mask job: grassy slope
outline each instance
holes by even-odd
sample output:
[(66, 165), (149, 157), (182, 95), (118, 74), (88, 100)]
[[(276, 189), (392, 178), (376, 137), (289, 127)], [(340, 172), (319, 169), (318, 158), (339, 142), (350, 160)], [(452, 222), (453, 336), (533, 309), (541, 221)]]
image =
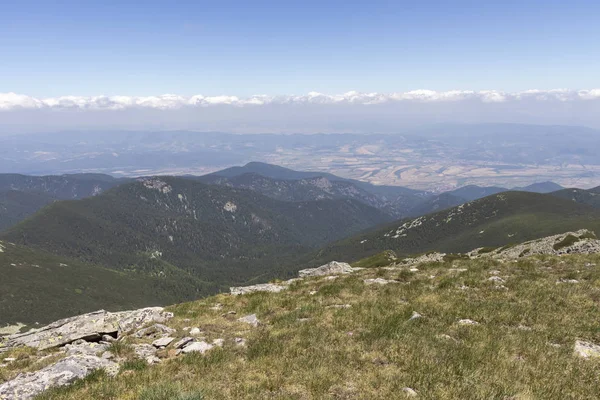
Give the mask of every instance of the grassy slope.
[[(411, 387), (423, 399), (593, 399), (600, 391), (600, 360), (581, 360), (573, 355), (573, 344), (578, 338), (600, 344), (600, 332), (597, 325), (600, 314), (597, 303), (600, 299), (600, 255), (585, 256), (534, 257), (508, 262), (481, 259), (419, 265), (419, 271), (371, 269), (333, 281), (314, 279), (294, 284), (289, 291), (276, 294), (257, 294), (235, 297), (222, 295), (171, 307), (176, 317), (169, 324), (177, 329), (176, 336), (185, 336), (184, 326), (199, 326), (208, 339), (226, 338), (225, 348), (212, 350), (205, 355), (190, 355), (166, 360), (158, 366), (146, 367), (143, 362), (131, 362), (115, 379), (99, 373), (71, 387), (46, 392), (40, 399), (59, 400), (88, 398), (162, 400), (173, 399), (386, 399), (406, 397), (402, 388)], [(264, 325), (255, 329), (235, 321), (236, 317), (255, 312)], [(399, 280), (384, 286), (368, 286), (362, 282), (367, 276)], [(494, 269), (505, 280), (504, 289), (498, 289), (488, 279)], [(248, 338), (248, 347), (235, 347), (231, 339), (237, 336)], [(480, 322), (475, 326), (460, 326), (456, 321), (467, 318)], [(562, 278), (580, 280), (576, 284), (556, 283)], [(419, 312), (424, 317), (410, 321), (413, 311)], [(350, 304), (351, 308), (327, 308), (336, 304)], [(209, 309), (217, 302), (225, 306), (219, 311)], [(227, 311), (237, 311), (237, 316), (222, 314)], [(466, 267), (465, 273), (450, 269)]]
[(0, 325), (22, 323), (28, 324), (41, 323), (48, 323), (58, 319), (99, 309), (118, 310), (137, 308), (144, 306), (173, 303), (184, 297), (189, 299), (196, 298), (202, 289), (207, 290), (209, 286), (191, 277), (188, 282), (176, 282), (166, 277), (153, 277), (110, 270), (71, 259), (59, 257), (49, 253), (3, 242), (0, 242), (3, 250), (0, 254)]
[[(507, 192), (474, 201), (458, 207), (410, 220), (400, 221), (340, 241), (322, 249), (315, 258), (314, 264), (330, 259), (356, 260), (389, 249), (393, 250), (400, 255), (407, 255), (429, 251), (462, 252), (478, 247), (501, 246), (510, 243), (517, 243), (536, 238), (558, 233), (585, 228), (600, 232), (600, 212), (592, 207), (549, 195), (523, 192)], [(409, 224), (416, 220), (418, 225), (404, 232), (406, 236), (395, 237), (398, 228), (405, 223)]]

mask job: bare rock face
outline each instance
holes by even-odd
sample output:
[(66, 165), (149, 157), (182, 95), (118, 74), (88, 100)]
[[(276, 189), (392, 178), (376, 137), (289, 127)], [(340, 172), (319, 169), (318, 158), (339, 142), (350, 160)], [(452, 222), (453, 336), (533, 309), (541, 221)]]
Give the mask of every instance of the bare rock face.
[(41, 328), (32, 330), (25, 333), (8, 336), (5, 342), (0, 345), (4, 347), (11, 347), (26, 346), (36, 348), (40, 350), (63, 346), (81, 339), (88, 341), (99, 341), (105, 333), (112, 336), (118, 336), (136, 329), (150, 322), (164, 322), (171, 318), (172, 314), (164, 311), (163, 307), (151, 307), (137, 310), (112, 313), (102, 310), (57, 321)]
[(355, 271), (348, 263), (332, 261), (327, 264), (321, 266), (317, 268), (304, 269), (299, 271), (299, 277), (303, 278), (306, 277), (324, 276), (328, 275), (349, 274)]
[(63, 359), (36, 372), (21, 374), (14, 379), (0, 385), (0, 399), (7, 400), (26, 400), (31, 399), (50, 387), (63, 386), (71, 383), (77, 379), (83, 378), (93, 371), (99, 369), (103, 369), (112, 374), (118, 372), (118, 365), (112, 361), (98, 357), (89, 355), (74, 355)]

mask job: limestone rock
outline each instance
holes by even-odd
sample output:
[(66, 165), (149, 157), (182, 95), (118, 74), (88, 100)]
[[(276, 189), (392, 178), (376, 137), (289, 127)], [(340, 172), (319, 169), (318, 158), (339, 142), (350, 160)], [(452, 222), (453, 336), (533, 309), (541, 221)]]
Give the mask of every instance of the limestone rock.
[(348, 274), (354, 272), (354, 269), (348, 263), (332, 261), (327, 264), (321, 266), (317, 268), (304, 269), (299, 271), (299, 278), (330, 275), (343, 274)]
[(404, 387), (402, 390), (408, 398), (409, 397), (416, 397), (418, 396), (417, 392), (413, 389), (408, 387)]
[(251, 314), (238, 319), (238, 321), (242, 322), (247, 323), (255, 327), (257, 327), (258, 326), (260, 322), (257, 317), (256, 314)]
[(99, 341), (104, 334), (112, 335), (121, 335), (150, 322), (164, 322), (172, 317), (171, 313), (164, 312), (163, 307), (152, 307), (137, 310), (112, 313), (102, 310), (60, 320), (38, 329), (34, 329), (24, 333), (8, 336), (4, 347), (30, 346), (41, 350), (62, 346), (80, 339), (88, 341)]
[(153, 356), (156, 354), (157, 350), (153, 345), (149, 344), (134, 344), (132, 346), (137, 357), (141, 359), (147, 359), (148, 357)]
[(409, 321), (417, 319), (422, 318), (422, 315), (419, 313), (415, 311), (414, 310), (410, 318), (409, 317)]
[(174, 338), (172, 337), (167, 336), (158, 339), (153, 342), (152, 345), (159, 348), (168, 346), (170, 343), (174, 341)]
[(193, 327), (195, 328), (190, 329), (189, 334), (195, 336), (200, 334), (201, 332), (201, 330), (197, 327)]
[(270, 292), (277, 293), (283, 290), (287, 289), (287, 285), (274, 284), (270, 283), (266, 283), (264, 284), (260, 284), (248, 286), (240, 287), (230, 287), (230, 293), (233, 295), (240, 295), (257, 292)]
[(31, 399), (45, 390), (52, 387), (68, 385), (77, 379), (85, 377), (94, 370), (99, 369), (103, 369), (112, 374), (116, 373), (118, 369), (118, 365), (112, 361), (95, 356), (85, 355), (74, 355), (63, 359), (36, 372), (20, 374), (14, 379), (6, 382), (0, 385), (0, 399), (9, 400), (26, 400)]
[(185, 346), (182, 350), (183, 353), (199, 352), (199, 353), (203, 354), (214, 347), (216, 347), (212, 344), (210, 344), (204, 341), (199, 341), (201, 342), (194, 342)]
[(577, 340), (574, 346), (574, 353), (578, 356), (584, 358), (600, 358), (600, 346), (592, 343), (583, 341)]
[(460, 319), (457, 323), (460, 325), (479, 325), (479, 322), (469, 319)]
[(135, 332), (133, 336), (138, 338), (151, 337), (156, 338), (175, 333), (175, 329), (173, 329), (162, 324), (155, 324), (148, 327), (142, 329)]
[(100, 353), (107, 351), (108, 345), (99, 343), (80, 341), (71, 344), (67, 344), (64, 349), (66, 350), (67, 355), (92, 355), (94, 356)]
[(175, 343), (173, 346), (175, 349), (179, 349), (183, 347), (194, 340), (192, 337), (184, 337)]
[(384, 278), (375, 278), (373, 279), (365, 279), (364, 282), (365, 284), (370, 285), (376, 284), (381, 285), (385, 285), (389, 283), (395, 283), (395, 281), (383, 279)]

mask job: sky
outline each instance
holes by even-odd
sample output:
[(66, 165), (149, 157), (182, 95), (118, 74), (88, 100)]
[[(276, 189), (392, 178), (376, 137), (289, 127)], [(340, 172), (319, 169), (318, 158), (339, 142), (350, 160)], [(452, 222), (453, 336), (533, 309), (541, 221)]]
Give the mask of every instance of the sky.
[[(298, 98), (318, 101), (352, 97), (354, 93), (382, 96), (389, 100), (419, 101), (443, 98), (516, 99), (524, 92), (549, 93), (555, 99), (558, 88), (571, 99), (593, 101), (595, 113), (600, 85), (600, 24), (596, 23), (600, 10), (599, 1), (512, 1), (401, 1), (306, 0), (302, 1), (103, 1), (21, 1), (4, 2), (0, 16), (0, 128), (25, 126), (17, 121), (23, 109), (73, 108), (97, 108), (98, 102), (163, 110), (193, 104), (251, 104), (298, 102)], [(65, 114), (65, 126), (77, 127), (72, 118)], [(579, 118), (566, 111), (565, 121)], [(202, 127), (201, 117), (196, 125)]]

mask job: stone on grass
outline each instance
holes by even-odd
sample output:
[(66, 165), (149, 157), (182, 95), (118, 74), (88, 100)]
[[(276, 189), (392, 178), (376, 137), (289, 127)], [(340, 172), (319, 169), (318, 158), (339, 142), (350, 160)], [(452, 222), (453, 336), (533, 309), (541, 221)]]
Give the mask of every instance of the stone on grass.
[(298, 273), (301, 278), (307, 277), (324, 276), (329, 275), (344, 274), (348, 274), (354, 272), (354, 269), (348, 263), (333, 261), (316, 268), (312, 268), (300, 270)]
[(135, 354), (138, 358), (142, 359), (146, 359), (150, 356), (152, 356), (156, 354), (157, 350), (153, 345), (149, 344), (133, 344), (132, 346)]
[(175, 343), (173, 346), (175, 349), (179, 349), (183, 347), (194, 340), (192, 337), (184, 337)]
[(152, 345), (159, 348), (168, 346), (170, 343), (174, 341), (174, 338), (172, 337), (167, 336), (167, 337), (160, 338), (156, 340), (152, 343)]
[(162, 324), (155, 324), (148, 327), (142, 329), (135, 332), (133, 336), (138, 338), (151, 337), (155, 338), (160, 337), (174, 333), (175, 333), (175, 329), (173, 329)]
[(418, 394), (417, 393), (414, 389), (408, 387), (404, 387), (402, 390), (405, 394), (406, 396), (411, 397), (417, 397)]
[(189, 344), (182, 349), (182, 353), (186, 353), (198, 352), (202, 354), (203, 354), (214, 347), (215, 346), (204, 341), (199, 341), (201, 342), (194, 342)]
[(600, 346), (592, 343), (583, 341), (577, 340), (574, 346), (574, 351), (577, 356), (584, 358), (600, 358)]
[(469, 319), (461, 319), (456, 322), (460, 325), (479, 325), (479, 322)]
[(193, 327), (195, 328), (190, 329), (189, 333), (190, 335), (194, 335), (195, 336), (200, 334), (201, 332), (201, 330), (197, 327)]
[(29, 373), (24, 373), (20, 374), (15, 378), (0, 385), (0, 399), (13, 400), (28, 400), (33, 398), (49, 388), (67, 385), (78, 379), (83, 378), (95, 370), (102, 369), (113, 375), (118, 371), (118, 364), (106, 359), (89, 355), (73, 355), (65, 358), (38, 371)]
[(408, 321), (417, 319), (422, 318), (422, 315), (415, 311), (414, 310), (410, 318), (408, 319), (410, 320)]
[(381, 278), (376, 278), (372, 279), (365, 279), (364, 282), (365, 284), (370, 285), (376, 284), (381, 285), (385, 285), (389, 283), (393, 283), (396, 282), (392, 280), (388, 280)]
[(233, 295), (240, 295), (252, 293), (257, 292), (268, 292), (277, 293), (288, 288), (288, 285), (283, 285), (268, 283), (260, 284), (248, 286), (238, 287), (230, 287), (230, 293)]
[(258, 326), (260, 322), (257, 317), (256, 314), (252, 314), (239, 318), (238, 321), (242, 322), (247, 323), (255, 327), (257, 327)]

